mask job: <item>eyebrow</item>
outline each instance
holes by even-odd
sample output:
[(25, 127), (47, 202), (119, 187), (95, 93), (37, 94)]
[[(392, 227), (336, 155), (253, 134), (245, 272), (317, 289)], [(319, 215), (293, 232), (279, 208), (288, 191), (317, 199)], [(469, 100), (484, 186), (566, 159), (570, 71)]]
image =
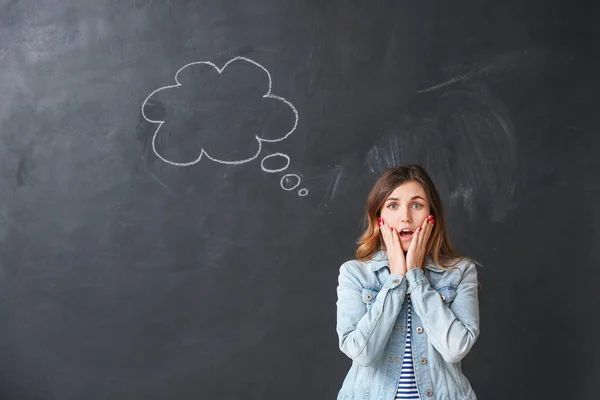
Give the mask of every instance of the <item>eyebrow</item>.
[[(414, 196), (410, 199), (411, 201), (416, 199), (420, 199), (424, 201), (426, 200), (422, 197), (418, 195), (417, 195), (415, 196)], [(399, 198), (391, 197), (386, 200), (387, 201), (399, 201)]]

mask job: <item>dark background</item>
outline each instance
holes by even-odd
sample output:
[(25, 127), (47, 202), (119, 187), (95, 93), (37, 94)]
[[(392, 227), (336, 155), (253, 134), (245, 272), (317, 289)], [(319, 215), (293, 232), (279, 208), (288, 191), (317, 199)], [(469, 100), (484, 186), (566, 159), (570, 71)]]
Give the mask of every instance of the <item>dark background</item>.
[[(350, 362), (338, 349), (334, 326), (338, 266), (353, 255), (367, 192), (384, 167), (407, 162), (421, 162), (430, 172), (446, 205), (451, 234), (458, 251), (480, 261), (481, 336), (462, 366), (480, 399), (532, 399), (595, 398), (600, 368), (600, 344), (597, 340), (600, 197), (599, 75), (600, 17), (593, 1), (282, 1), (0, 0), (0, 399), (334, 399)], [(264, 143), (259, 157), (248, 163), (227, 166), (205, 158), (190, 167), (175, 167), (160, 160), (151, 149), (156, 126), (142, 118), (141, 104), (155, 89), (175, 83), (174, 74), (188, 62), (209, 61), (220, 67), (238, 55), (261, 63), (272, 75), (273, 94), (289, 99), (299, 113), (298, 127), (284, 142)], [(256, 154), (255, 134), (277, 137), (290, 128), (294, 115), (279, 101), (261, 98), (268, 86), (265, 72), (239, 61), (220, 74), (205, 64), (182, 76), (183, 87), (151, 97), (146, 110), (150, 117), (166, 121), (156, 146), (172, 160), (189, 160), (205, 148), (235, 161)], [(261, 158), (277, 152), (286, 153), (292, 162), (284, 173), (263, 173)], [(297, 174), (303, 181), (294, 191), (284, 191), (279, 184), (285, 173)], [(272, 169), (285, 164), (276, 156), (265, 163)], [(310, 190), (305, 198), (296, 193), (301, 187)]]

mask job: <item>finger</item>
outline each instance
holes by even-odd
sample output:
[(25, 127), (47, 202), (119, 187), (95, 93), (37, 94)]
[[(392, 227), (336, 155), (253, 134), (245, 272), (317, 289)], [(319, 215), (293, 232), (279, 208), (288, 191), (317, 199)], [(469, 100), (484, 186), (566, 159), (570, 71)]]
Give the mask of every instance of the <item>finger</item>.
[(424, 220), (421, 226), (421, 230), (422, 232), (426, 232), (430, 227), (431, 225), (430, 221), (434, 220), (432, 215), (430, 215)]
[(433, 230), (435, 223), (435, 219), (432, 215), (430, 221), (428, 224), (428, 233), (427, 237), (429, 237), (429, 236)]
[(422, 257), (423, 251), (422, 246), (425, 229), (421, 225), (414, 234), (409, 251), (411, 251), (411, 260), (413, 264), (412, 267), (415, 268), (421, 267), (422, 261), (423, 255)]
[[(411, 260), (414, 259), (414, 255), (417, 248), (418, 237), (421, 229), (421, 227), (419, 227), (413, 234), (413, 236), (407, 252), (407, 260), (409, 257), (409, 253), (411, 257)], [(413, 267), (407, 265), (408, 268)]]
[(395, 241), (395, 245), (397, 249), (398, 258), (399, 258), (401, 263), (403, 266), (405, 273), (406, 271), (407, 261), (407, 257), (404, 252), (402, 246), (400, 232), (396, 230)]
[(432, 232), (434, 223), (434, 217), (430, 216), (425, 220), (426, 225), (424, 229), (422, 229), (422, 233), (419, 242), (421, 257), (424, 258), (426, 257), (427, 247), (428, 242)]
[(394, 257), (398, 257), (397, 258), (402, 266), (403, 265), (405, 269), (406, 267), (406, 258), (403, 251), (400, 238), (400, 232), (399, 232), (394, 228), (393, 227), (392, 236), (394, 253)]
[(426, 232), (427, 229), (429, 224), (428, 223), (431, 217), (431, 215), (425, 219), (422, 223), (422, 225), (418, 228), (413, 237), (413, 241), (411, 242), (411, 246), (414, 242), (416, 249), (419, 245), (421, 245), (424, 232)]
[(380, 218), (378, 218), (378, 222), (379, 232), (380, 236), (384, 239), (385, 242), (385, 237), (383, 227), (383, 220)]
[[(392, 232), (393, 246), (399, 250), (401, 250), (401, 245), (399, 236), (399, 232), (396, 229), (392, 228)], [(398, 252), (402, 253), (404, 252), (400, 251)]]
[(425, 229), (429, 226), (429, 222), (433, 219), (433, 216), (431, 215), (429, 215), (423, 222), (421, 226), (424, 230)]
[(381, 219), (379, 224), (380, 230), (380, 232), (383, 238), (386, 248), (389, 248), (390, 244), (390, 230), (389, 228), (383, 219)]
[(427, 222), (424, 235), (422, 240), (426, 243), (431, 234), (432, 231), (435, 223), (435, 219), (433, 216), (433, 215), (428, 218), (428, 222)]
[(423, 241), (424, 235), (427, 230), (431, 216), (428, 216), (423, 222), (421, 226), (417, 229), (416, 236), (417, 241), (416, 239), (415, 247), (417, 247), (421, 245)]
[(413, 236), (413, 240), (411, 242), (411, 246), (415, 246), (413, 248), (414, 250), (412, 251), (416, 251), (418, 250), (421, 243), (421, 240), (423, 232), (423, 228), (422, 226), (417, 229)]

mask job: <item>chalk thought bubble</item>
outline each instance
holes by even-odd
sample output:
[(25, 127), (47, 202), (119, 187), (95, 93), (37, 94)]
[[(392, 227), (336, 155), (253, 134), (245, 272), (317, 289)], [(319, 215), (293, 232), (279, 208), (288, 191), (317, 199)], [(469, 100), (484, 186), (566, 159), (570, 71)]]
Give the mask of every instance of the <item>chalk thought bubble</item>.
[[(164, 162), (174, 166), (186, 167), (196, 164), (204, 157), (214, 162), (224, 164), (243, 164), (256, 159), (261, 152), (263, 142), (278, 142), (287, 138), (296, 130), (298, 123), (298, 112), (292, 103), (284, 98), (272, 93), (272, 80), (269, 71), (256, 61), (243, 57), (235, 57), (220, 67), (209, 61), (204, 61), (189, 63), (178, 70), (174, 78), (175, 84), (161, 87), (155, 90), (144, 100), (141, 111), (144, 119), (157, 126), (152, 139), (152, 149), (156, 156)], [(253, 108), (253, 103), (248, 103), (249, 94), (242, 90), (228, 89), (229, 100), (225, 101), (218, 99), (204, 100), (200, 105), (194, 104), (186, 99), (171, 102), (196, 117), (195, 124), (182, 125), (181, 130), (189, 130), (195, 135), (196, 153), (183, 160), (165, 154), (166, 150), (159, 146), (161, 134), (167, 136), (191, 133), (171, 131), (181, 125), (180, 121), (171, 121), (169, 114), (157, 117), (152, 115), (151, 104), (162, 104), (156, 99), (165, 96), (176, 98), (184, 86), (201, 87), (210, 94), (214, 91), (214, 71), (220, 79), (228, 69), (235, 65), (238, 73), (242, 64), (246, 67), (252, 67), (251, 75), (259, 72), (266, 82), (266, 87), (259, 95), (262, 100), (274, 100), (281, 106), (291, 111), (283, 124), (268, 129), (256, 125), (272, 119), (262, 118)], [(232, 116), (223, 117), (218, 123), (211, 123), (215, 109), (224, 110), (234, 110)], [(218, 140), (223, 141), (229, 148), (218, 150), (213, 143)], [(242, 101), (247, 102), (235, 108), (227, 101)], [(240, 135), (250, 136), (251, 141), (239, 139)], [(248, 79), (254, 85), (263, 78)], [(188, 152), (190, 146), (182, 145)], [(235, 113), (242, 115), (238, 120)], [(221, 126), (227, 124), (227, 129)]]

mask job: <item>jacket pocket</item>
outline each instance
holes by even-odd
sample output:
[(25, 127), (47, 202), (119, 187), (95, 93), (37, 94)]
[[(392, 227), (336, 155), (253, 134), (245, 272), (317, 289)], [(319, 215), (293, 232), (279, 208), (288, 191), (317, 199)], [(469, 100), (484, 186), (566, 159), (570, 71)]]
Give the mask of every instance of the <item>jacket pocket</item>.
[(362, 301), (368, 306), (375, 302), (375, 300), (379, 292), (379, 290), (374, 288), (368, 287), (366, 287), (362, 289)]
[(456, 297), (457, 291), (456, 287), (452, 286), (443, 286), (435, 289), (437, 291), (444, 302), (444, 303), (448, 304)]

